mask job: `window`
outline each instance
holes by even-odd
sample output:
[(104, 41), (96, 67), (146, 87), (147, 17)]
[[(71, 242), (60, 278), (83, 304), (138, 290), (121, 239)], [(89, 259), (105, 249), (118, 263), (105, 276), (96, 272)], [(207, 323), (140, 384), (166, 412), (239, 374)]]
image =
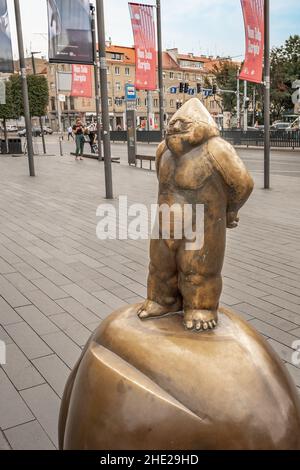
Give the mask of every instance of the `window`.
[(110, 67), (107, 67), (107, 73), (109, 76), (110, 72)]
[(170, 107), (173, 108), (174, 106), (174, 101), (172, 98), (170, 101)]
[(182, 72), (179, 72), (178, 75), (178, 80), (182, 80)]
[(107, 87), (110, 92), (111, 89), (111, 82), (107, 82)]
[(130, 69), (131, 68), (127, 67), (125, 69), (125, 75), (128, 76), (130, 75)]
[(121, 82), (115, 82), (115, 87), (116, 91), (121, 91)]
[(166, 77), (166, 72), (162, 72), (164, 73), (161, 75), (163, 75), (163, 79), (167, 78)]
[(121, 106), (123, 105), (123, 99), (121, 98), (115, 98), (115, 105), (120, 107)]
[(144, 101), (145, 105), (146, 107), (148, 103), (148, 102), (147, 98), (146, 97)]
[(120, 75), (120, 67), (115, 67), (115, 75)]
[(112, 98), (108, 98), (108, 104), (110, 108), (112, 105)]
[(66, 95), (65, 102), (63, 102), (63, 107), (64, 111), (68, 111), (68, 98)]
[(153, 101), (154, 107), (157, 108), (158, 108), (159, 104), (159, 102), (158, 98), (155, 98)]
[(122, 54), (118, 53), (112, 53), (111, 57), (112, 59), (113, 60), (122, 60)]
[(189, 80), (189, 73), (186, 73), (185, 76), (185, 80)]
[(174, 78), (174, 72), (170, 72), (169, 76), (171, 77), (169, 78), (173, 80)]
[(141, 101), (139, 97), (137, 99), (137, 106), (140, 106), (141, 105)]
[(55, 111), (56, 109), (56, 101), (55, 97), (51, 97), (51, 111)]
[(75, 110), (75, 101), (73, 96), (71, 96), (69, 97), (70, 103), (70, 110)]

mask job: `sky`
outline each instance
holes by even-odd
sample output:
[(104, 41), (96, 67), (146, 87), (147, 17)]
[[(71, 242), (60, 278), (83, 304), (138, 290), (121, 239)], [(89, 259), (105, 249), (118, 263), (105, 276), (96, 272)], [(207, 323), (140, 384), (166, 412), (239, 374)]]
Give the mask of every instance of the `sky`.
[[(239, 0), (161, 0), (162, 10), (162, 24), (163, 44), (164, 48), (178, 47), (182, 53), (188, 53), (236, 57), (238, 61), (244, 55), (244, 31), (242, 11)], [(25, 51), (42, 51), (43, 55), (47, 55), (47, 15), (46, 0), (20, 0)], [(300, 15), (299, 0), (270, 0), (271, 28), (271, 46), (277, 46), (282, 45), (289, 35), (300, 34)], [(111, 37), (113, 44), (133, 46), (133, 40), (127, 0), (104, 0), (106, 34), (107, 38)], [(14, 54), (17, 58), (17, 48), (13, 0), (8, 0), (11, 27), (13, 40)], [(140, 0), (140, 3), (154, 4), (156, 0)]]

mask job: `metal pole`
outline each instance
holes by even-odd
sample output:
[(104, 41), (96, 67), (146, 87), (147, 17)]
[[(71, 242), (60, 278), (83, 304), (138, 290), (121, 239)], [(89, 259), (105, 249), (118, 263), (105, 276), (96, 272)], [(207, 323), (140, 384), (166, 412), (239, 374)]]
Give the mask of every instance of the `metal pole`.
[(151, 105), (151, 94), (150, 90), (147, 90), (147, 130), (150, 131), (151, 129), (150, 121)]
[(264, 85), (265, 83), (264, 92), (264, 158), (264, 189), (270, 189), (270, 15), (269, 0), (264, 0), (264, 7), (265, 37), (264, 44), (265, 42), (264, 57)]
[(244, 84), (244, 102), (243, 109), (244, 107), (243, 120), (243, 128), (244, 132), (247, 132), (248, 126), (248, 110), (246, 106), (247, 106), (247, 82), (245, 79)]
[(160, 121), (160, 128), (163, 139), (164, 135), (164, 103), (163, 80), (163, 70), (162, 47), (162, 38), (161, 15), (161, 0), (156, 0), (157, 12), (157, 34), (158, 56), (158, 73), (159, 95), (159, 105), (160, 113), (159, 117)]
[(254, 85), (253, 90), (253, 105), (252, 103), (253, 109), (253, 118), (252, 123), (253, 127), (255, 127), (256, 119), (256, 89)]
[(63, 136), (62, 124), (61, 113), (61, 104), (59, 98), (59, 91), (58, 72), (56, 68), (55, 73), (55, 84), (56, 88), (57, 108), (58, 125), (59, 133), (59, 140), (60, 156), (63, 156), (63, 148), (62, 144)]
[(239, 77), (240, 71), (238, 68), (237, 75), (237, 128), (240, 128), (240, 82)]
[(103, 0), (96, 0), (97, 10), (98, 40), (99, 49), (100, 69), (101, 100), (102, 110), (103, 141), (105, 173), (106, 197), (108, 199), (113, 199), (112, 169), (111, 158), (110, 132), (109, 119), (108, 95), (107, 82), (107, 70), (106, 51), (105, 32), (104, 11)]
[(95, 95), (96, 115), (97, 129), (98, 151), (98, 160), (101, 161), (102, 159), (101, 129), (100, 108), (100, 92), (98, 62), (97, 46), (96, 35), (95, 12), (95, 8), (93, 4), (90, 4), (91, 18), (91, 25), (93, 41), (94, 57), (94, 69), (95, 91)]
[(31, 177), (35, 176), (34, 160), (34, 156), (32, 136), (32, 127), (30, 115), (29, 99), (28, 92), (26, 72), (26, 67), (24, 55), (24, 50), (22, 28), (20, 8), (19, 0), (14, 0), (16, 22), (17, 36), (18, 41), (19, 57), (21, 77), (23, 97), (24, 112), (25, 124), (26, 128), (27, 150), (28, 154), (29, 172)]
[[(41, 131), (42, 140), (43, 148), (43, 153), (46, 154), (46, 148), (44, 132), (42, 118), (43, 117), (39, 116), (39, 120)], [(31, 52), (32, 64), (33, 74), (36, 75), (36, 71), (35, 60), (34, 54), (35, 53)]]

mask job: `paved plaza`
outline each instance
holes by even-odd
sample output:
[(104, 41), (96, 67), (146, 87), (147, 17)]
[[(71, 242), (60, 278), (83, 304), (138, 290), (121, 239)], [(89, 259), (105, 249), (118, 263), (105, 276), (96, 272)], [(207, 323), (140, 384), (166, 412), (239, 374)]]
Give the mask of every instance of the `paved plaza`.
[[(37, 178), (28, 178), (27, 158), (0, 157), (0, 339), (7, 344), (7, 364), (0, 368), (0, 449), (55, 449), (57, 445), (57, 425), (60, 402), (66, 380), (84, 345), (93, 331), (107, 315), (121, 306), (142, 301), (146, 294), (148, 251), (148, 241), (116, 240), (99, 241), (96, 236), (96, 210), (98, 205), (104, 202), (104, 164), (93, 160), (78, 162), (68, 155), (68, 151), (64, 157), (35, 157)], [(283, 360), (300, 390), (300, 366), (293, 365), (293, 342), (300, 339), (300, 153), (273, 152), (272, 191), (263, 191), (263, 162), (262, 151), (241, 150), (240, 154), (255, 178), (256, 187), (253, 195), (241, 212), (240, 228), (228, 232), (222, 303), (240, 314), (264, 335)], [(121, 165), (113, 164), (115, 206), (119, 195), (127, 195), (130, 203), (156, 203), (157, 183), (155, 172), (126, 166), (126, 147), (119, 144), (113, 146), (113, 156), (121, 156)], [(53, 139), (49, 144), (53, 152), (57, 152)], [(154, 147), (149, 146), (148, 151), (154, 153)]]

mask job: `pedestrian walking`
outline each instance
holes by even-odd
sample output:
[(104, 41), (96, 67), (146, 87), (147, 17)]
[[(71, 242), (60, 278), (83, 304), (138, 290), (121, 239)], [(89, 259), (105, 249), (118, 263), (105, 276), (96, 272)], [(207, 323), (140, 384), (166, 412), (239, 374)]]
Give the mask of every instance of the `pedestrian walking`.
[(71, 125), (70, 128), (69, 126), (67, 130), (68, 134), (68, 140), (69, 142), (71, 137), (74, 142), (74, 140), (73, 129)]
[(76, 147), (76, 153), (75, 160), (79, 160), (77, 159), (83, 160), (83, 154), (85, 141), (84, 132), (84, 126), (80, 120), (78, 119), (73, 127), (73, 131), (75, 135)]

